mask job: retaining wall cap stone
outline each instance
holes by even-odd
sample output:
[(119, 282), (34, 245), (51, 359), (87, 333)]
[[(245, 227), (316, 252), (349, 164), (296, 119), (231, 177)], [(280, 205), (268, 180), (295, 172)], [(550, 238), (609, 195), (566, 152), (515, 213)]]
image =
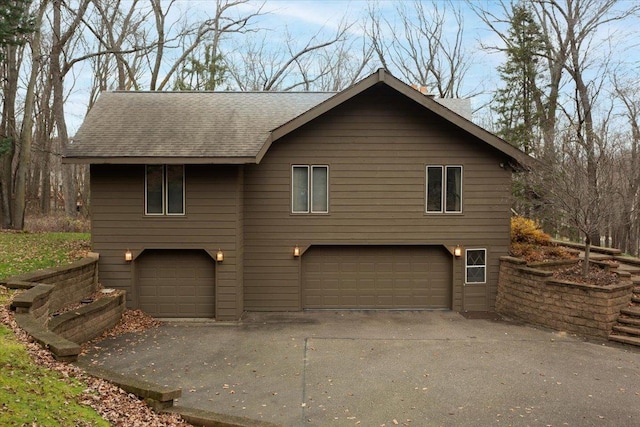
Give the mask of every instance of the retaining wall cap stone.
[(34, 282), (42, 281), (58, 274), (62, 271), (78, 269), (88, 265), (94, 264), (98, 262), (97, 258), (86, 257), (63, 266), (53, 267), (34, 271), (11, 277), (5, 280), (9, 282), (17, 281)]
[(502, 261), (506, 261), (515, 264), (526, 264), (526, 261), (520, 258), (518, 258), (510, 256), (501, 256), (499, 259)]
[(206, 427), (284, 427), (282, 425), (264, 421), (251, 419), (243, 417), (216, 413), (199, 409), (177, 406), (175, 406), (163, 412), (179, 414), (186, 421), (194, 425)]
[(57, 359), (62, 358), (66, 360), (74, 360), (81, 351), (80, 346), (50, 331), (36, 320), (33, 316), (27, 313), (21, 314), (17, 313), (15, 316), (16, 323), (31, 336), (42, 346), (49, 349)]
[(167, 402), (175, 399), (181, 397), (182, 393), (181, 388), (170, 387), (157, 384), (147, 381), (137, 379), (114, 372), (103, 368), (92, 366), (86, 363), (79, 363), (78, 365), (91, 375), (108, 381), (118, 386), (127, 392), (132, 393), (143, 398), (150, 398), (160, 402)]
[(117, 304), (120, 300), (122, 293), (118, 293), (103, 297), (91, 303), (81, 306), (76, 309), (67, 311), (51, 319), (48, 324), (49, 330), (55, 331), (58, 326), (75, 318), (85, 316), (94, 312), (102, 309), (106, 306)]
[(518, 267), (518, 270), (522, 272), (526, 273), (543, 277), (549, 277), (553, 275), (553, 272), (529, 267)]
[(18, 280), (8, 280), (0, 283), (1, 284), (6, 287), (12, 289), (28, 289), (33, 288), (36, 284), (33, 282), (24, 281)]
[(53, 290), (55, 285), (39, 284), (32, 283), (33, 287), (15, 296), (11, 304), (12, 307), (31, 307), (36, 299), (45, 297), (50, 294)]

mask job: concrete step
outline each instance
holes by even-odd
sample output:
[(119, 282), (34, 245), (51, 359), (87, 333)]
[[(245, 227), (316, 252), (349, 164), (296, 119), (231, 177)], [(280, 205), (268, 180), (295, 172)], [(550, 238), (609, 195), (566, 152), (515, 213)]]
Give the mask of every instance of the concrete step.
[(640, 307), (634, 306), (630, 306), (630, 307), (622, 309), (620, 314), (628, 315), (628, 316), (640, 318)]
[(629, 326), (614, 325), (613, 330), (619, 333), (620, 333), (632, 336), (640, 337), (640, 328), (638, 327)]
[(640, 327), (640, 320), (639, 318), (623, 316), (620, 316), (617, 321), (621, 324), (628, 325), (632, 325)]
[(632, 345), (639, 346), (640, 346), (640, 337), (633, 337), (621, 335), (611, 334), (609, 336), (609, 340)]
[(640, 266), (640, 258), (633, 257), (617, 255), (614, 257), (618, 262), (631, 265)]

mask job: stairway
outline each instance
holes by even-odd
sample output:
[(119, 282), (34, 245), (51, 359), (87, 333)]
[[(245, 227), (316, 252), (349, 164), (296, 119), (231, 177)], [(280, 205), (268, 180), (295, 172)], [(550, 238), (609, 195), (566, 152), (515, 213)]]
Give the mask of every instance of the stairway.
[(613, 326), (613, 331), (609, 336), (609, 340), (632, 345), (640, 346), (640, 265), (632, 265), (626, 264), (624, 268), (632, 274), (632, 280), (634, 284), (633, 292), (631, 302), (627, 308), (621, 310), (620, 315), (617, 321), (617, 324)]

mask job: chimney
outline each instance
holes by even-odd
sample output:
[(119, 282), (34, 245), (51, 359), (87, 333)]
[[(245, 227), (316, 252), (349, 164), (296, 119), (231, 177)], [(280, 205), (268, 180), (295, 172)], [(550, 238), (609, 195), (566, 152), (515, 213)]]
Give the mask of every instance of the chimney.
[(416, 84), (412, 84), (411, 87), (416, 90), (420, 92), (422, 94), (429, 97), (433, 98), (435, 95), (428, 93), (428, 88), (425, 86), (419, 86)]

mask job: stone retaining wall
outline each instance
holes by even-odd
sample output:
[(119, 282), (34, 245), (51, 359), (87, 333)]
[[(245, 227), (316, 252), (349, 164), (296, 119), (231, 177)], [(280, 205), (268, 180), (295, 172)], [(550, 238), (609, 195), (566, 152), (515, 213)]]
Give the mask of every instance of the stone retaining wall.
[(119, 290), (110, 295), (93, 302), (82, 306), (77, 309), (65, 312), (51, 319), (48, 324), (48, 329), (54, 333), (63, 337), (66, 339), (79, 344), (89, 341), (99, 336), (105, 331), (117, 324), (125, 310), (126, 304), (126, 294), (124, 290)]
[(58, 360), (75, 361), (80, 351), (79, 345), (100, 335), (118, 322), (126, 308), (125, 291), (116, 291), (95, 301), (65, 312), (55, 317), (50, 316), (69, 305), (78, 303), (98, 290), (98, 254), (75, 262), (67, 266), (41, 270), (9, 278), (0, 283), (10, 288), (26, 290), (14, 297), (11, 306), (16, 312), (16, 323), (44, 347), (48, 348)]
[(98, 254), (92, 254), (88, 257), (74, 262), (66, 266), (40, 270), (8, 278), (2, 284), (9, 288), (20, 289), (29, 289), (14, 298), (13, 305), (18, 313), (29, 311), (38, 318), (43, 318), (56, 311), (73, 302), (77, 302), (95, 292), (98, 288)]
[(498, 313), (530, 323), (589, 337), (607, 338), (620, 313), (621, 309), (627, 306), (631, 299), (633, 284), (627, 277), (618, 284), (611, 286), (594, 286), (554, 280), (553, 271), (549, 271), (548, 266), (532, 268), (523, 260), (511, 257), (501, 257), (496, 308)]

